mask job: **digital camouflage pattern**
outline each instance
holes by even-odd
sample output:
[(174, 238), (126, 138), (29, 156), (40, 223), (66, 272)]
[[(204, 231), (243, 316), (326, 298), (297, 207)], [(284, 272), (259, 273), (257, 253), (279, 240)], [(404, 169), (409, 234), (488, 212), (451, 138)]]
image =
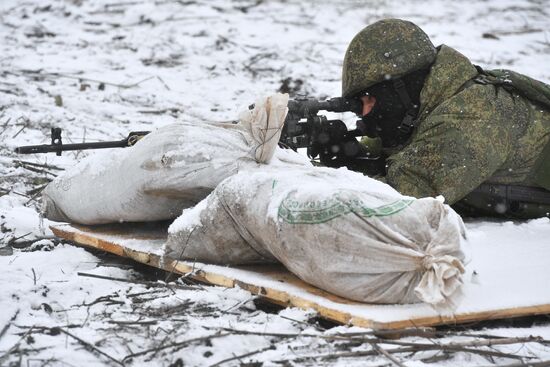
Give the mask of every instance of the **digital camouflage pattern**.
[[(541, 167), (548, 169), (550, 156), (543, 156), (543, 151), (550, 138), (550, 107), (533, 101), (515, 91), (499, 85), (468, 82), (478, 75), (478, 71), (467, 58), (452, 48), (443, 45), (438, 48), (438, 53), (421, 93), (417, 128), (404, 148), (389, 157), (386, 181), (403, 194), (418, 197), (443, 195), (447, 202), (462, 210), (469, 210), (469, 214), (493, 215), (499, 213), (497, 204), (491, 197), (481, 197), (470, 193), (482, 183), (490, 183), (545, 187), (540, 178)], [(550, 206), (529, 204), (520, 209), (514, 215), (518, 217), (536, 217), (550, 214)]]
[(500, 85), (507, 89), (519, 91), (526, 97), (535, 102), (537, 102), (547, 107), (550, 107), (550, 85), (541, 82), (519, 73), (510, 70), (502, 69), (496, 69), (498, 70), (482, 71), (481, 78), (492, 84)]
[(436, 55), (436, 49), (426, 34), (417, 26), (410, 22), (397, 19), (385, 19), (372, 24), (366, 27), (355, 36), (348, 47), (344, 59), (342, 75), (342, 97), (352, 97), (364, 91), (371, 86), (386, 80), (400, 77), (414, 71), (428, 68), (434, 60)]
[[(349, 45), (345, 55), (342, 76), (342, 96), (352, 97), (383, 81), (400, 77), (420, 69), (431, 68), (420, 96), (420, 108), (416, 129), (404, 148), (385, 152), (389, 156), (385, 181), (404, 194), (418, 197), (444, 195), (446, 201), (467, 214), (484, 215), (504, 214), (519, 217), (550, 216), (550, 205), (529, 204), (523, 203), (511, 213), (508, 207), (503, 208), (497, 196), (475, 191), (482, 183), (550, 188), (550, 86), (518, 73), (506, 70), (482, 71), (457, 51), (444, 45), (436, 49), (423, 31), (412, 23), (396, 19), (386, 19), (368, 26), (356, 35)], [(370, 146), (372, 141), (363, 139), (363, 143)]]

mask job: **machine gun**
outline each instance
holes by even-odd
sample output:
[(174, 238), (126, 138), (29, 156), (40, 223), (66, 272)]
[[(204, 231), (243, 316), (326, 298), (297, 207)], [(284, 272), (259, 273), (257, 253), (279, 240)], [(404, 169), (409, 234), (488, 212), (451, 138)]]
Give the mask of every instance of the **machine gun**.
[(318, 115), (319, 111), (336, 112), (360, 111), (362, 107), (360, 100), (339, 98), (334, 98), (323, 101), (319, 101), (315, 99), (297, 99), (288, 101), (288, 113), (286, 117), (280, 140), (280, 144), (285, 147), (295, 150), (299, 148), (309, 148), (315, 145), (326, 145), (330, 142), (337, 142), (349, 135), (355, 135), (355, 133), (349, 131), (344, 123), (340, 120), (328, 120), (326, 116)]
[[(363, 146), (357, 142), (356, 137), (370, 135), (367, 126), (361, 120), (357, 121), (357, 128), (350, 131), (342, 120), (328, 120), (326, 116), (318, 115), (319, 111), (336, 112), (359, 112), (362, 108), (361, 100), (355, 99), (346, 99), (338, 97), (322, 101), (314, 99), (295, 99), (288, 102), (288, 112), (279, 142), (280, 147), (296, 150), (300, 148), (307, 148), (307, 154), (312, 159), (319, 157), (320, 163), (326, 166), (335, 167), (346, 166), (351, 169), (366, 172), (370, 174), (380, 170), (383, 165), (383, 160), (379, 157), (371, 157)], [(131, 147), (150, 132), (146, 131), (132, 132), (123, 140), (99, 142), (67, 144), (63, 144), (61, 136), (62, 130), (58, 128), (51, 128), (51, 144), (16, 147), (15, 152), (21, 154), (43, 153), (54, 152), (59, 156), (63, 151), (125, 147)]]
[(362, 110), (362, 102), (358, 99), (347, 99), (338, 97), (322, 101), (314, 99), (303, 99), (289, 100), (288, 105), (289, 109), (279, 142), (280, 146), (296, 150), (300, 148), (307, 148), (307, 154), (309, 158), (314, 159), (318, 157), (322, 165), (332, 167), (340, 167), (345, 166), (350, 169), (360, 171), (370, 175), (383, 174), (385, 170), (385, 159), (380, 155), (372, 156), (366, 148), (357, 141), (356, 137), (365, 136), (376, 137), (376, 132), (361, 119), (357, 121), (355, 129), (349, 130), (344, 122), (336, 119), (330, 120), (325, 116), (319, 115), (319, 111), (336, 112), (353, 112), (359, 115)]

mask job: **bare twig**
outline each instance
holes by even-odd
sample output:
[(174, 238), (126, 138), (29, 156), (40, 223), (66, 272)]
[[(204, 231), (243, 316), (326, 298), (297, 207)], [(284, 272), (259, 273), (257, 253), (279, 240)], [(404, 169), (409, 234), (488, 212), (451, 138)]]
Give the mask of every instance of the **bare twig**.
[(33, 162), (18, 160), (14, 160), (14, 164), (17, 165), (25, 165), (32, 166), (40, 168), (50, 169), (62, 171), (65, 169), (57, 166), (46, 164), (41, 164)]
[(151, 76), (134, 83), (126, 84), (114, 83), (91, 78), (89, 78), (62, 73), (56, 72), (43, 72), (39, 69), (40, 70), (20, 70), (16, 72), (12, 71), (6, 71), (6, 73), (19, 76), (27, 74), (32, 75), (38, 75), (48, 77), (55, 77), (71, 79), (82, 81), (87, 81), (107, 85), (113, 86), (124, 89), (127, 89), (139, 86), (142, 83), (151, 79), (155, 78), (155, 76)]
[[(456, 352), (464, 352), (482, 355), (514, 359), (533, 358), (529, 356), (519, 356), (496, 351), (481, 350), (473, 348), (474, 347), (524, 343), (531, 342), (540, 342), (541, 338), (535, 337), (513, 338), (502, 338), (483, 340), (477, 340), (458, 343), (440, 344), (435, 343), (431, 344), (423, 343), (408, 342), (396, 340), (387, 340), (378, 338), (358, 337), (354, 334), (348, 335), (344, 334), (330, 335), (303, 334), (283, 333), (267, 333), (239, 330), (228, 328), (222, 328), (222, 330), (238, 334), (267, 336), (285, 338), (296, 338), (300, 337), (313, 338), (317, 338), (334, 341), (337, 340), (347, 340), (358, 341), (370, 344), (390, 344), (404, 346), (405, 348), (391, 350), (387, 350), (388, 353), (395, 353), (414, 352), (432, 350), (438, 350)], [(312, 356), (307, 358), (320, 358), (322, 357)]]
[(10, 190), (9, 193), (12, 193), (16, 195), (24, 197), (29, 198), (29, 195), (28, 195), (21, 193), (18, 192), (13, 190)]
[(33, 195), (26, 201), (24, 205), (26, 206), (37, 198), (41, 195), (42, 191), (47, 185), (43, 185), (40, 190), (35, 191)]
[(35, 188), (30, 190), (26, 192), (27, 195), (31, 195), (31, 199), (28, 200), (31, 201), (36, 195), (41, 193), (41, 191), (50, 183), (47, 183)]
[(284, 316), (279, 314), (278, 316), (284, 319), (294, 322), (312, 327), (321, 332), (325, 331), (326, 330), (322, 328), (317, 325), (313, 324), (309, 322), (298, 320), (288, 317)]
[(156, 110), (140, 110), (137, 112), (144, 114), (156, 114), (160, 115), (162, 114), (169, 113), (173, 115), (174, 115), (179, 113), (183, 111), (179, 108), (175, 107), (171, 108), (168, 108)]
[(230, 335), (229, 333), (216, 333), (216, 334), (190, 339), (184, 341), (172, 343), (149, 349), (139, 352), (127, 355), (123, 358), (123, 362), (131, 358), (144, 355), (153, 352), (157, 352), (164, 349), (181, 347), (192, 343), (205, 341), (210, 339), (224, 337)]
[(533, 336), (529, 336), (527, 337), (503, 338), (490, 339), (480, 340), (475, 340), (468, 342), (454, 342), (447, 344), (450, 346), (467, 346), (471, 347), (488, 346), (499, 345), (514, 344), (536, 342), (540, 342), (545, 340), (541, 337)]
[(31, 232), (29, 232), (21, 236), (13, 238), (8, 241), (8, 245), (10, 245), (17, 241), (18, 240), (26, 237), (31, 234), (33, 233)]
[(0, 356), (0, 364), (12, 353), (17, 350), (18, 350), (20, 343), (32, 332), (33, 328), (34, 327), (30, 327), (25, 334), (23, 334), (19, 340), (7, 351), (4, 355)]
[[(370, 356), (379, 354), (378, 350), (372, 349), (373, 350), (336, 353), (320, 355), (321, 354), (274, 361), (276, 363), (281, 363), (281, 364), (290, 362), (297, 363), (314, 360), (332, 360), (342, 358), (352, 358)], [(457, 351), (488, 356), (515, 359), (532, 358), (534, 357), (519, 356), (493, 351), (479, 350), (471, 348), (455, 348), (450, 351), (458, 352)], [(389, 349), (384, 350), (389, 354), (415, 353), (420, 351), (437, 350), (449, 351), (445, 348), (439, 348), (435, 345), (430, 345), (426, 348), (408, 347)]]
[(402, 363), (395, 357), (382, 348), (377, 344), (373, 344), (372, 346), (376, 351), (384, 356), (394, 364), (399, 367), (407, 367)]
[(16, 167), (20, 167), (36, 173), (44, 174), (48, 174), (54, 176), (52, 177), (57, 177), (57, 175), (44, 169), (40, 169), (26, 164), (16, 164)]
[(142, 1), (129, 1), (127, 2), (122, 2), (106, 4), (104, 6), (105, 8), (116, 7), (121, 7), (133, 5), (141, 4), (144, 2)]
[(170, 88), (165, 81), (161, 77), (157, 76), (156, 77), (161, 83), (165, 88), (165, 89), (169, 91), (171, 90)]
[(194, 302), (188, 301), (182, 303), (175, 306), (158, 308), (150, 308), (147, 310), (149, 315), (150, 314), (155, 314), (160, 317), (161, 316), (165, 317), (169, 316), (188, 310), (189, 306)]
[(1, 132), (0, 131), (0, 135), (4, 133), (8, 127), (9, 122), (11, 121), (11, 116), (10, 119), (9, 117), (3, 125), (2, 128), (3, 128)]
[(117, 278), (108, 276), (85, 273), (79, 272), (78, 271), (77, 275), (87, 277), (116, 281), (128, 283), (140, 284), (153, 287), (158, 287), (167, 288), (174, 287), (179, 289), (190, 290), (198, 289), (192, 286), (186, 286), (175, 284), (160, 283), (156, 282), (148, 281), (133, 280), (121, 278)]
[[(277, 364), (300, 363), (308, 361), (319, 360), (333, 360), (341, 358), (353, 358), (371, 356), (377, 355), (378, 353), (376, 350), (372, 349), (370, 350), (362, 351), (346, 352), (326, 354), (322, 354), (279, 360), (272, 361)], [(385, 350), (389, 353), (406, 353), (417, 352), (414, 348), (409, 347), (407, 348), (398, 348), (389, 350)]]
[(94, 351), (114, 362), (120, 365), (124, 366), (124, 363), (116, 359), (90, 343), (61, 328), (57, 328), (59, 331), (67, 335), (76, 340), (81, 344), (87, 349), (93, 351)]
[(47, 235), (43, 236), (36, 236), (32, 238), (34, 239), (24, 241), (20, 241), (16, 243), (12, 243), (11, 245), (13, 248), (24, 249), (36, 242), (42, 240), (49, 240), (53, 242), (58, 241), (58, 238), (52, 235)]
[(17, 317), (19, 313), (19, 308), (10, 319), (8, 323), (4, 326), (0, 332), (0, 339), (3, 337), (11, 325), (12, 323)]
[(240, 359), (245, 358), (262, 353), (268, 350), (274, 350), (276, 346), (270, 345), (270, 346), (259, 349), (254, 351), (239, 355), (229, 358), (222, 360), (211, 365), (209, 366), (212, 367), (219, 366), (226, 363), (236, 360), (242, 360)]
[(114, 300), (109, 294), (108, 296), (101, 296), (97, 298), (93, 301), (89, 303), (85, 303), (81, 304), (84, 306), (88, 306), (88, 307), (96, 304), (104, 302), (108, 305), (113, 305), (115, 304), (122, 305), (126, 303), (123, 301)]
[(34, 269), (35, 268), (31, 268), (33, 276), (33, 282), (35, 286), (36, 284), (37, 278), (36, 273)]
[(122, 321), (112, 320), (108, 320), (108, 323), (111, 323), (119, 325), (156, 325), (157, 323), (157, 321), (156, 320), (152, 320), (140, 321), (139, 320), (135, 321)]
[[(172, 277), (175, 272), (177, 266), (180, 261), (183, 257), (183, 255), (186, 249), (190, 239), (192, 235), (196, 228), (196, 226), (194, 226), (187, 237), (185, 244), (182, 247), (182, 249), (177, 259), (168, 273), (165, 279), (165, 281), (167, 281)], [(191, 272), (192, 275), (194, 272), (194, 266), (195, 264), (193, 262), (193, 268)], [(184, 277), (188, 277), (190, 275), (184, 275)]]
[(12, 139), (17, 137), (27, 126), (28, 125), (23, 125), (25, 126), (22, 126), (20, 130), (12, 136)]
[(476, 340), (460, 342), (451, 342), (446, 344), (440, 343), (435, 343), (431, 344), (411, 342), (396, 340), (374, 339), (375, 338), (367, 339), (361, 339), (365, 342), (381, 343), (404, 346), (413, 346), (421, 348), (430, 348), (436, 346), (436, 347), (452, 349), (454, 348), (471, 347), (477, 347), (512, 344), (519, 344), (542, 341), (543, 339), (539, 337), (527, 336), (529, 337), (505, 338), (490, 339), (480, 340)]
[(535, 362), (523, 363), (524, 362), (509, 364), (505, 365), (501, 365), (501, 367), (546, 367), (550, 366), (550, 360), (546, 360), (546, 361)]

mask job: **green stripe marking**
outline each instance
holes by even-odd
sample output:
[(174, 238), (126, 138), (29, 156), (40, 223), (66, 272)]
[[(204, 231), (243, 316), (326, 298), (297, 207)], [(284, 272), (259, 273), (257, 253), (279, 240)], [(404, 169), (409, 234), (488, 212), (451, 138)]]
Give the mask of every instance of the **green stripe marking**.
[(291, 224), (317, 224), (327, 222), (333, 219), (352, 213), (365, 217), (381, 217), (393, 215), (401, 211), (410, 206), (414, 199), (401, 199), (388, 204), (373, 208), (366, 206), (363, 201), (358, 199), (342, 200), (336, 193), (330, 198), (322, 200), (318, 200), (298, 201), (291, 198), (289, 194), (282, 202), (278, 209), (278, 217), (284, 221)]

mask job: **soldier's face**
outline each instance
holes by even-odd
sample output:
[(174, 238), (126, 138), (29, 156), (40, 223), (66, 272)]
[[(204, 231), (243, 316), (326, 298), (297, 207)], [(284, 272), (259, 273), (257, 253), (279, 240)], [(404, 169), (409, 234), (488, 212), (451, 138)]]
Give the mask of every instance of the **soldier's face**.
[(365, 116), (369, 114), (373, 108), (376, 102), (376, 98), (370, 95), (366, 95), (361, 97), (362, 105), (363, 103), (362, 112), (362, 116)]

